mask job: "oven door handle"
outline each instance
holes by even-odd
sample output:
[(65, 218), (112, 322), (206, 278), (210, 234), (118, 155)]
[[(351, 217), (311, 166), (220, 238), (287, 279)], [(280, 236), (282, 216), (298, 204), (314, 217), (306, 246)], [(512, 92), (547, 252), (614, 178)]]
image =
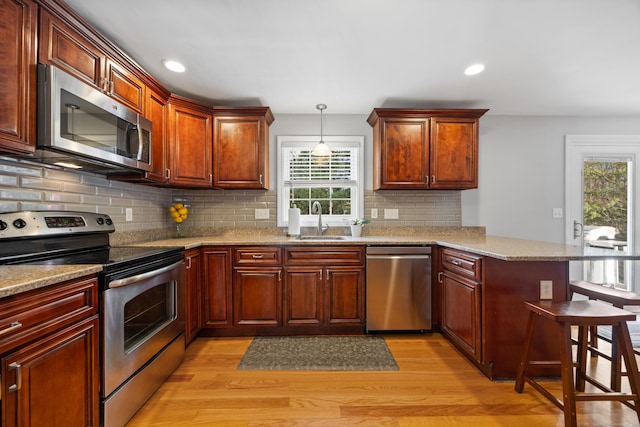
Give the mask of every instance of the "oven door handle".
[(180, 261), (173, 264), (159, 269), (133, 276), (122, 279), (112, 281), (108, 283), (109, 288), (115, 288), (129, 285), (164, 273), (174, 269), (183, 264), (183, 261)]

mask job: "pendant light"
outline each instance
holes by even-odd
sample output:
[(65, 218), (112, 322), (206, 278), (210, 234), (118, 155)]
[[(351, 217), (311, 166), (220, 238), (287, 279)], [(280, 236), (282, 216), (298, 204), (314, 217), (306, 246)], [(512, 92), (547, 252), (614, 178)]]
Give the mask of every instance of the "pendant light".
[(319, 143), (315, 146), (311, 152), (311, 155), (315, 156), (322, 157), (330, 156), (332, 152), (330, 148), (324, 143), (323, 136), (323, 111), (328, 107), (324, 104), (317, 104), (316, 109), (320, 110), (320, 126), (321, 134)]

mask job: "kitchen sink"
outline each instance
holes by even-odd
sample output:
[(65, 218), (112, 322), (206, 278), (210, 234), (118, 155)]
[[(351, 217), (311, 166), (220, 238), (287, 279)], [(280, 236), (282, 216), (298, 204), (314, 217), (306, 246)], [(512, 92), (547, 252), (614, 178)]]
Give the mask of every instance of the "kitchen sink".
[(344, 240), (346, 236), (322, 236), (306, 235), (304, 236), (300, 236), (296, 239), (301, 240)]

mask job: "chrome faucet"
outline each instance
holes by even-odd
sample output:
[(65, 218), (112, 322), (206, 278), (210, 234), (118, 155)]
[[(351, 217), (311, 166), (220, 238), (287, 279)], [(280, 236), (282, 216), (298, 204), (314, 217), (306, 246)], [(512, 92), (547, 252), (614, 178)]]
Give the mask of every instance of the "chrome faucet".
[(324, 231), (326, 231), (329, 227), (327, 224), (325, 229), (322, 223), (322, 209), (320, 204), (318, 201), (314, 201), (311, 207), (311, 209), (310, 213), (313, 214), (318, 214), (318, 220), (317, 235), (320, 236), (322, 235)]

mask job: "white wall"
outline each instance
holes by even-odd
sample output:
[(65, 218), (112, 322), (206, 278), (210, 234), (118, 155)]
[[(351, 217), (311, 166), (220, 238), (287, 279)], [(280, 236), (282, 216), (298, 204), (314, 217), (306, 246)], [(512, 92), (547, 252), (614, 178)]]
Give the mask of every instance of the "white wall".
[(640, 117), (618, 118), (586, 117), (533, 117), (485, 115), (480, 122), (479, 189), (462, 191), (462, 223), (467, 226), (482, 225), (486, 227), (487, 234), (557, 242), (564, 242), (564, 219), (552, 219), (552, 207), (564, 208), (565, 136), (571, 134), (640, 134)]

